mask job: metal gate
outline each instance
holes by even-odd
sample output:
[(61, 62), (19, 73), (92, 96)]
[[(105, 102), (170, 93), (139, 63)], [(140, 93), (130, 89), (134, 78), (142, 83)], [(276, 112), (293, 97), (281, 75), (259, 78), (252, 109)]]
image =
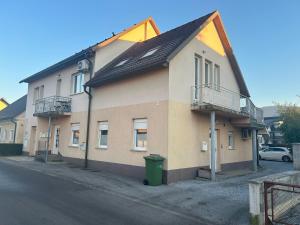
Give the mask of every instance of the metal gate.
[(282, 183), (272, 182), (264, 182), (264, 191), (265, 213), (265, 225), (300, 225), (300, 185)]

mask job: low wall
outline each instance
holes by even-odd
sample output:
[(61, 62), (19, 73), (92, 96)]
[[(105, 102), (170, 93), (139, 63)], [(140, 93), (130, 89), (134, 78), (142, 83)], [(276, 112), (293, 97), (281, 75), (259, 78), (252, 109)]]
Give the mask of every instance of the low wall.
[(5, 143), (1, 143), (0, 146), (0, 156), (7, 156), (22, 155), (22, 152), (23, 144), (19, 144)]
[(264, 181), (268, 181), (281, 183), (292, 184), (300, 184), (300, 171), (289, 171), (281, 173), (280, 173), (267, 176), (252, 180), (249, 183), (249, 193), (250, 215), (250, 224), (253, 225), (264, 225)]

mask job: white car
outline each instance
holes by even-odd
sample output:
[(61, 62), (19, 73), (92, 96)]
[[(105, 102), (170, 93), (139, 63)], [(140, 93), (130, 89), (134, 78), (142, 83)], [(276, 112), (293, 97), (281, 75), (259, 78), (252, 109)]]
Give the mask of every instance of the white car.
[(289, 149), (285, 147), (271, 147), (264, 149), (260, 151), (259, 152), (259, 159), (274, 160), (282, 161), (287, 162), (289, 162), (293, 160), (292, 154), (291, 153)]

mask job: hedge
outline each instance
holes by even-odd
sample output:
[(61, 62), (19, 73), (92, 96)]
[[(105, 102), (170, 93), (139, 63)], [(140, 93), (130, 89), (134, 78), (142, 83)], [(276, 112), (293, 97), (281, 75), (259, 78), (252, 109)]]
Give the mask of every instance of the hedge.
[(0, 156), (9, 156), (22, 155), (22, 152), (23, 144), (18, 144), (4, 143), (0, 143)]

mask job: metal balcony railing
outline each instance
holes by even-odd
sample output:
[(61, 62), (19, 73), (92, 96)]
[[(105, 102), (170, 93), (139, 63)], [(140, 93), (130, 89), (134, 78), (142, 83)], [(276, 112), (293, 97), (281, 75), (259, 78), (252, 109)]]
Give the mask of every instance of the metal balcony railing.
[(232, 91), (223, 87), (211, 85), (202, 85), (200, 86), (192, 86), (192, 106), (201, 106), (210, 105), (215, 106), (246, 115), (255, 120), (262, 125), (263, 121), (263, 113), (262, 109), (256, 107), (248, 97), (244, 96), (239, 93)]
[(50, 96), (52, 97), (48, 97), (36, 100), (35, 103), (35, 109), (34, 114), (35, 116), (52, 115), (63, 115), (71, 112), (71, 102), (72, 102), (71, 98), (58, 96)]

